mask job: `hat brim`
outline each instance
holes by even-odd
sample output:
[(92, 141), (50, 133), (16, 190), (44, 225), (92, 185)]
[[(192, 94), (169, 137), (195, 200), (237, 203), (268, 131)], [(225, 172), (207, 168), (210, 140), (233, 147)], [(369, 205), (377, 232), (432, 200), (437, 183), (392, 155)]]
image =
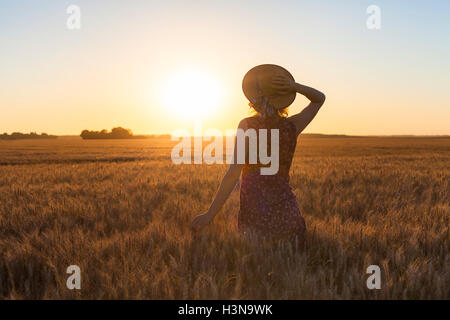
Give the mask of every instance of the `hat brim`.
[[(263, 64), (255, 67), (248, 71), (244, 77), (242, 84), (242, 87), (244, 94), (250, 102), (254, 101), (260, 94), (260, 92), (264, 95), (269, 97), (269, 102), (277, 109), (282, 109), (291, 105), (294, 101), (296, 97), (296, 93), (294, 92), (283, 95), (278, 95), (271, 87), (271, 81), (273, 77), (281, 75), (291, 79), (291, 80), (295, 82), (295, 80), (291, 73), (282, 67), (277, 65), (269, 64)], [(260, 91), (259, 93), (258, 86)]]

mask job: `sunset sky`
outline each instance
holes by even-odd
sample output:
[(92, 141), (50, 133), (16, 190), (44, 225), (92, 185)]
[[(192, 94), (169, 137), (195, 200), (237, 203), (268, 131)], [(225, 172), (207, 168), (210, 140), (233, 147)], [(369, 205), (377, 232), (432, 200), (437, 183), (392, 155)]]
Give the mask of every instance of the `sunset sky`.
[[(97, 130), (119, 126), (130, 128), (136, 133), (170, 133), (177, 129), (192, 129), (196, 119), (201, 121), (204, 128), (230, 129), (236, 127), (240, 119), (249, 115), (249, 107), (240, 87), (245, 73), (254, 66), (265, 63), (279, 64), (291, 71), (297, 82), (317, 88), (327, 95), (326, 104), (306, 132), (368, 135), (413, 134), (421, 135), (450, 134), (450, 1), (356, 1), (242, 1), (159, 1), (73, 0), (69, 1), (39, 0), (1, 0), (0, 8), (0, 132), (47, 132), (53, 134), (78, 134), (84, 129)], [(81, 30), (68, 30), (66, 8), (73, 3), (81, 8)], [(381, 30), (368, 30), (366, 8), (373, 4), (381, 8)], [(289, 113), (297, 112), (308, 103), (299, 95)], [(193, 106), (197, 103), (210, 111), (201, 112)]]

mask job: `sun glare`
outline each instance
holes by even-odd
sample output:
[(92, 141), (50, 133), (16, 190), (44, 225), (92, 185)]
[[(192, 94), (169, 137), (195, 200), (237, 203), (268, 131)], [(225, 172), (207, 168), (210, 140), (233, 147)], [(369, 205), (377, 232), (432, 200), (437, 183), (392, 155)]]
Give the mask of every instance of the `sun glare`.
[(184, 118), (195, 119), (201, 119), (213, 113), (218, 107), (223, 95), (223, 89), (216, 79), (207, 73), (197, 70), (187, 69), (178, 72), (169, 77), (164, 84), (163, 91), (163, 100), (167, 107), (174, 113)]

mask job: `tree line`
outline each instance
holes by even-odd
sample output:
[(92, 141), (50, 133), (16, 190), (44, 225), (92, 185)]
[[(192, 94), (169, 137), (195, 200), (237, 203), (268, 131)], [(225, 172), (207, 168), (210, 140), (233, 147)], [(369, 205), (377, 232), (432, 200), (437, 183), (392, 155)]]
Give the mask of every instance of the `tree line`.
[(115, 127), (117, 128), (113, 128), (110, 132), (108, 130), (104, 129), (100, 131), (95, 131), (83, 130), (81, 134), (79, 135), (84, 139), (140, 139), (147, 138), (150, 136), (140, 135), (134, 135), (132, 131), (130, 129), (126, 129), (121, 127)]
[(12, 134), (2, 133), (4, 134), (0, 135), (0, 140), (12, 140), (31, 139), (55, 139), (58, 137), (54, 135), (49, 135), (46, 133), (37, 134), (36, 132), (32, 132), (28, 134), (26, 134), (18, 132), (13, 132)]

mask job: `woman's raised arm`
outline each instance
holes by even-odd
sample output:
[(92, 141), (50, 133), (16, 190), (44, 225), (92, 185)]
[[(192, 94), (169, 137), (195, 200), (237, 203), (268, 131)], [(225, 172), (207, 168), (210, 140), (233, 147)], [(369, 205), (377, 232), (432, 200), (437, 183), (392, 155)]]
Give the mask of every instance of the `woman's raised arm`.
[(297, 93), (299, 93), (303, 95), (310, 100), (310, 104), (299, 113), (292, 116), (287, 119), (294, 123), (296, 127), (297, 131), (297, 135), (301, 133), (309, 124), (314, 118), (324, 103), (326, 98), (323, 93), (315, 89), (301, 84), (295, 83), (293, 87)]
[(325, 99), (325, 95), (321, 92), (313, 88), (303, 85), (296, 83), (292, 80), (283, 76), (275, 76), (272, 81), (272, 88), (282, 94), (294, 91), (305, 96), (305, 97), (311, 101), (309, 105), (299, 113), (288, 118), (288, 120), (294, 123), (296, 127), (297, 131), (297, 135), (301, 133), (314, 118), (322, 105), (324, 104)]

